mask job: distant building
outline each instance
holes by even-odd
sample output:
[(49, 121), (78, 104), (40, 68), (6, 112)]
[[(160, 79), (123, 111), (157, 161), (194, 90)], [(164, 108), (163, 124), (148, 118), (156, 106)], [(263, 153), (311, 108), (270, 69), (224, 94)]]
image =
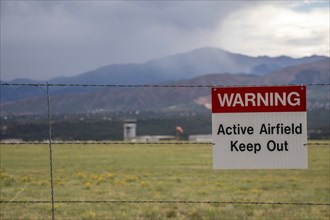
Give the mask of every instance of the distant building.
[(199, 134), (195, 135), (190, 135), (189, 137), (189, 141), (202, 142), (212, 142), (212, 135), (210, 134)]
[(0, 143), (6, 144), (21, 143), (24, 141), (21, 139), (2, 139), (1, 141), (0, 139)]
[(134, 119), (130, 120), (126, 120), (124, 123), (124, 127), (123, 125), (124, 131), (123, 131), (124, 133), (124, 139), (125, 141), (129, 141), (135, 139), (136, 139), (136, 120), (132, 120)]
[(176, 140), (176, 137), (175, 136), (165, 135), (156, 135), (148, 136), (150, 135), (147, 135), (143, 136), (137, 136), (135, 140), (133, 141), (142, 142), (154, 142), (163, 141)]

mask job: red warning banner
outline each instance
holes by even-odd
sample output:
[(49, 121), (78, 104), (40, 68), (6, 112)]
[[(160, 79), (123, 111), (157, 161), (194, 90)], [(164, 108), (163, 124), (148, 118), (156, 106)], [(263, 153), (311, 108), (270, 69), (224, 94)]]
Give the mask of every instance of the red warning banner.
[(249, 87), (230, 87), (212, 88), (212, 113), (224, 113), (247, 112), (306, 112), (306, 86), (271, 86)]

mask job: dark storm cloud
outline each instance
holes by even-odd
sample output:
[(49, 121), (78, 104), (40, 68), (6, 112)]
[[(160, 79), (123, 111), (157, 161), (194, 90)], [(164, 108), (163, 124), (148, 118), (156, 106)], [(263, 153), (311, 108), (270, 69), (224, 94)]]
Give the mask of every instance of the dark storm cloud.
[(69, 75), (76, 74), (104, 65), (112, 63), (143, 62), (153, 58), (199, 47), (209, 45), (208, 37), (228, 13), (238, 7), (243, 7), (242, 2), (203, 2), (195, 1), (191, 2), (161, 1), (157, 2), (149, 1), (98, 1), (94, 2), (90, 1), (6, 1), (1, 3), (1, 78), (6, 79), (12, 79), (18, 77), (45, 79), (60, 75)]
[[(18, 77), (23, 78), (48, 79), (56, 76), (78, 74), (105, 65), (113, 63), (144, 62), (156, 58), (205, 46), (224, 47), (231, 50), (230, 45), (238, 45), (237, 42), (231, 42), (230, 32), (235, 31), (227, 24), (225, 33), (221, 32), (223, 24), (227, 23), (228, 16), (237, 11), (244, 11), (246, 7), (252, 10), (265, 3), (264, 1), (132, 1), (1, 1), (1, 79), (13, 79)], [(243, 29), (238, 25), (249, 17), (242, 17), (234, 23), (237, 30)], [(245, 32), (250, 30), (244, 27)], [(257, 22), (262, 22), (259, 17)], [(225, 35), (226, 39), (222, 40)]]

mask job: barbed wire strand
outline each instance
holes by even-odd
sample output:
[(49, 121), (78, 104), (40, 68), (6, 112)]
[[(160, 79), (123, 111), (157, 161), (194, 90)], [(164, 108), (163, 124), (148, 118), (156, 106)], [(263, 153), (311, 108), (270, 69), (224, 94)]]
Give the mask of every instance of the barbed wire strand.
[[(97, 142), (99, 141), (92, 142), (86, 141), (88, 142), (60, 142), (52, 141), (52, 145), (215, 145), (215, 143), (211, 142)], [(44, 145), (49, 143), (43, 142), (1, 142), (1, 144), (14, 145)], [(314, 142), (304, 144), (304, 146), (330, 146), (330, 140), (328, 143), (324, 142), (318, 142), (312, 143)]]
[(56, 219), (55, 218), (54, 207), (54, 190), (53, 173), (53, 168), (52, 151), (52, 135), (51, 118), (50, 102), (49, 87), (47, 82), (47, 84), (47, 105), (48, 120), (49, 136), (49, 150), (50, 168), (50, 178), (51, 196), (52, 216), (52, 220)]
[[(160, 204), (226, 204), (247, 205), (283, 205), (306, 206), (330, 206), (330, 203), (323, 203), (305, 202), (307, 203), (301, 202), (273, 202), (251, 201), (207, 201), (187, 200), (61, 200), (53, 202), (58, 203), (65, 203), (63, 204), (76, 203), (86, 204), (88, 203), (92, 204), (97, 203), (122, 204)], [(0, 200), (0, 204), (48, 204), (52, 202), (43, 200), (28, 200), (12, 201)]]
[(251, 87), (272, 86), (299, 86), (303, 85), (308, 86), (330, 86), (330, 83), (318, 83), (296, 84), (289, 84), (267, 85), (257, 85), (242, 84), (230, 85), (220, 84), (204, 85), (200, 85), (168, 84), (75, 84), (55, 83), (1, 83), (0, 85), (3, 86), (29, 86), (40, 87), (38, 86), (45, 87), (47, 86), (52, 87), (109, 87), (130, 88), (148, 87), (151, 88), (204, 88), (225, 87)]
[[(59, 142), (53, 141), (52, 144), (55, 145), (90, 145), (139, 145), (212, 145), (215, 143), (209, 142), (161, 142), (119, 142), (98, 142), (100, 141), (90, 142), (89, 141), (85, 142)], [(16, 145), (44, 145), (49, 143), (47, 142), (15, 142), (1, 142), (1, 144)]]

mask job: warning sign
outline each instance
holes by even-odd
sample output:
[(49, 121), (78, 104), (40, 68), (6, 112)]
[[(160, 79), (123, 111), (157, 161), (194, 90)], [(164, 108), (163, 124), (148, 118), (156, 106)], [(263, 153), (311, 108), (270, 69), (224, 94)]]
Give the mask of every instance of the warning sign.
[(213, 153), (213, 169), (303, 169), (308, 168), (307, 155), (306, 91), (306, 86), (268, 86), (266, 87), (241, 87), (219, 88), (212, 88), (212, 136), (214, 144)]

